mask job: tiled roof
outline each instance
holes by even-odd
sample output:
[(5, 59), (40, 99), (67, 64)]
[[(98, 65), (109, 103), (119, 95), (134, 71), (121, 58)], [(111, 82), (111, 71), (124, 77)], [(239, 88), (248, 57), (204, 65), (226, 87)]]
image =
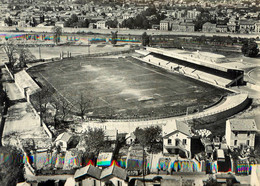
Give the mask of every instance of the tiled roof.
[(93, 177), (99, 179), (101, 175), (101, 171), (103, 171), (97, 167), (92, 166), (94, 165), (89, 165), (84, 167), (83, 167), (79, 169), (75, 172), (74, 177), (75, 179), (83, 176), (87, 175), (91, 177)]
[(231, 131), (257, 131), (257, 129), (256, 124), (254, 119), (230, 119), (229, 121), (230, 123)]
[(56, 138), (55, 142), (56, 141), (61, 140), (67, 142), (68, 142), (72, 136), (72, 135), (66, 132), (61, 134)]
[(107, 177), (112, 175), (113, 176), (114, 176), (123, 180), (126, 180), (127, 175), (125, 170), (119, 167), (114, 164), (114, 165), (111, 166), (105, 169), (103, 169), (101, 174), (100, 179), (103, 179)]
[(173, 122), (169, 122), (164, 125), (163, 126), (162, 131), (163, 129), (163, 137), (167, 136), (175, 132), (176, 131), (182, 132), (183, 133), (190, 137), (192, 136), (191, 130), (189, 126), (185, 122), (181, 121), (174, 120)]

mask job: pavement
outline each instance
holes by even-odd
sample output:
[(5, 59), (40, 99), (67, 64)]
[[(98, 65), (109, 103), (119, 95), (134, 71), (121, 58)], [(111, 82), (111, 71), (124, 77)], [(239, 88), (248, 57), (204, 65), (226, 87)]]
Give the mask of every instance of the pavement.
[(10, 144), (16, 146), (17, 144), (17, 138), (48, 138), (48, 137), (44, 130), (40, 125), (40, 120), (34, 109), (30, 103), (26, 102), (25, 96), (22, 94), (14, 82), (10, 82), (10, 77), (8, 77), (8, 71), (3, 67), (3, 81), (4, 79), (3, 86), (6, 90), (8, 96), (11, 102), (11, 106), (8, 109), (3, 132), (3, 140), (2, 140), (4, 145)]

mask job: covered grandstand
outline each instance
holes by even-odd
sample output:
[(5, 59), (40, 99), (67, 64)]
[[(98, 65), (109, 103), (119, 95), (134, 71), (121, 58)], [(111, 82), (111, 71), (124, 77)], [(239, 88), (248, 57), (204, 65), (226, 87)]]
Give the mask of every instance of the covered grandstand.
[[(220, 55), (212, 53), (204, 52), (191, 52), (182, 50), (172, 49), (166, 49), (146, 47), (146, 51), (147, 53), (140, 59), (146, 62), (166, 69), (172, 71), (176, 71), (186, 76), (200, 80), (215, 85), (223, 87), (228, 87), (232, 86), (243, 85), (244, 83), (243, 79), (244, 75), (244, 71), (237, 69), (232, 69), (225, 67), (225, 56)], [(144, 52), (141, 53), (144, 54)]]

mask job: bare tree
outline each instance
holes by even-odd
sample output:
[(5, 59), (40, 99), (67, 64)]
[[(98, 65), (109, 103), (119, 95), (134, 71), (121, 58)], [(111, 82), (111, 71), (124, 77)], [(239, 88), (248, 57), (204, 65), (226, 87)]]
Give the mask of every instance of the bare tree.
[(7, 40), (3, 46), (3, 48), (8, 58), (9, 63), (8, 63), (11, 70), (13, 73), (14, 67), (14, 63), (15, 65), (16, 60), (15, 56), (16, 50), (17, 49), (15, 43), (11, 40)]
[(26, 65), (26, 58), (27, 58), (26, 54), (26, 50), (24, 47), (20, 49), (18, 53), (19, 53), (19, 67), (22, 68)]
[(36, 97), (36, 104), (39, 112), (40, 112), (41, 125), (42, 127), (42, 123), (43, 115), (45, 115), (45, 122), (46, 120), (46, 116), (47, 106), (50, 100), (51, 94), (51, 90), (47, 87), (43, 87), (41, 91), (36, 93), (35, 95)]
[(69, 102), (63, 98), (60, 97), (58, 101), (59, 101), (59, 106), (60, 106), (59, 110), (62, 118), (62, 121), (65, 121), (66, 117), (67, 117), (71, 110), (71, 106)]
[(50, 101), (52, 102), (52, 107), (54, 108), (54, 112), (55, 112), (53, 117), (54, 123), (54, 127), (56, 130), (58, 123), (58, 115), (60, 111), (60, 107), (59, 102), (58, 102), (55, 100)]
[(79, 109), (79, 114), (81, 117), (83, 121), (85, 115), (86, 114), (91, 102), (91, 101), (86, 98), (86, 96), (85, 98), (83, 94), (80, 94), (79, 99), (77, 101), (77, 105)]
[(60, 37), (62, 33), (62, 27), (58, 26), (53, 26), (55, 27), (52, 27), (53, 36), (53, 40), (56, 45), (60, 42)]

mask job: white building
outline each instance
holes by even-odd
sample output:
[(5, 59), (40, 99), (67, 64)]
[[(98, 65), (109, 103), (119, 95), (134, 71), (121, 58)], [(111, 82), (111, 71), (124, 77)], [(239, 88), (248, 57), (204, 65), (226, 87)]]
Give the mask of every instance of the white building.
[(56, 138), (55, 143), (57, 148), (59, 146), (61, 150), (61, 151), (65, 152), (67, 149), (68, 144), (70, 143), (72, 139), (72, 135), (66, 132), (61, 134)]
[(161, 20), (163, 21), (160, 21), (160, 30), (164, 30), (168, 31), (169, 29), (169, 21), (165, 20)]
[(162, 126), (163, 140), (163, 154), (182, 154), (187, 157), (190, 157), (191, 153), (191, 139), (192, 135), (190, 127), (185, 123), (181, 121), (174, 120), (173, 122), (169, 122)]
[(97, 21), (96, 26), (97, 24), (97, 29), (107, 29), (106, 25), (106, 21)]
[(231, 119), (226, 121), (226, 128), (225, 135), (227, 144), (231, 149), (240, 147), (245, 145), (253, 149), (254, 149), (255, 141), (255, 134), (257, 131), (257, 129), (256, 124), (254, 119)]

